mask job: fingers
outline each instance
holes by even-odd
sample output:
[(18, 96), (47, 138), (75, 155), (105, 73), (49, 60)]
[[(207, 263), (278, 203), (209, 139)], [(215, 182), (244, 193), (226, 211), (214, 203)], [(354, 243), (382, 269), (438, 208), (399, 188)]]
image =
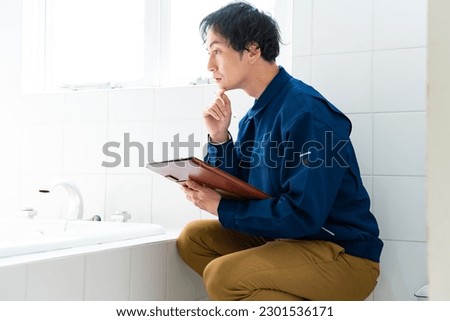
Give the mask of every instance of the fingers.
[(218, 97), (219, 97), (223, 100), (224, 104), (230, 106), (230, 101), (228, 97), (225, 93), (225, 90), (224, 89), (220, 89), (218, 93)]
[(204, 115), (208, 116), (207, 115), (211, 116), (215, 119), (218, 120), (222, 120), (226, 118), (226, 116), (219, 104), (218, 105), (215, 101), (212, 105), (205, 109), (204, 114)]
[(220, 194), (214, 190), (210, 188), (206, 187), (191, 180), (188, 180), (180, 186), (185, 193), (187, 199), (192, 203), (199, 208), (208, 212), (214, 215), (218, 215), (218, 208), (221, 198)]
[(230, 101), (228, 97), (225, 93), (225, 91), (226, 90), (223, 89), (219, 90), (219, 91), (217, 95), (216, 102), (216, 103), (220, 102), (219, 106), (224, 113), (225, 114), (231, 113), (231, 105)]
[(205, 188), (203, 186), (199, 184), (194, 181), (190, 180), (187, 180), (185, 183), (185, 185), (186, 187), (196, 191), (200, 191), (201, 190)]
[(204, 115), (207, 116), (211, 116), (215, 119), (218, 120), (222, 120), (229, 119), (231, 114), (230, 101), (226, 94), (225, 96), (224, 90), (220, 90), (216, 98), (211, 105), (204, 110)]
[(196, 195), (197, 198), (200, 194), (206, 194), (207, 191), (211, 189), (196, 182), (191, 180), (187, 180), (187, 181), (182, 184), (184, 185), (181, 185), (183, 191), (185, 192), (186, 196), (193, 197)]
[(203, 197), (202, 194), (203, 194), (201, 189), (204, 188), (204, 187), (194, 181), (188, 180), (181, 186), (184, 193), (185, 193), (186, 199), (193, 203), (195, 205), (199, 207), (201, 206), (201, 202)]
[(205, 188), (205, 187), (191, 180), (188, 180), (182, 184), (181, 187), (184, 193), (186, 194), (186, 198), (191, 201), (192, 201), (197, 198), (198, 198), (198, 193), (202, 193), (202, 192)]
[(228, 111), (226, 107), (221, 99), (217, 98), (212, 104), (212, 105), (208, 107), (205, 111), (205, 113), (211, 116), (217, 120), (222, 120), (226, 119), (228, 115)]

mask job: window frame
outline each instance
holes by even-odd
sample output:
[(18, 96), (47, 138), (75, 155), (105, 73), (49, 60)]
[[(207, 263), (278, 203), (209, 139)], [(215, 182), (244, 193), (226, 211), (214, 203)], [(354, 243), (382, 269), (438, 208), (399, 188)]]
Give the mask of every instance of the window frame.
[[(171, 5), (170, 0), (145, 0), (144, 47), (144, 67), (143, 78), (132, 81), (124, 81), (115, 84), (101, 83), (71, 84), (67, 89), (60, 86), (64, 84), (54, 85), (51, 58), (51, 52), (52, 41), (46, 31), (51, 27), (52, 19), (47, 17), (51, 13), (53, 0), (23, 0), (24, 13), (22, 87), (22, 92), (45, 92), (64, 91), (68, 89), (77, 90), (88, 89), (108, 89), (116, 87), (125, 88), (136, 88), (174, 85), (172, 81), (165, 71), (169, 70), (170, 62), (170, 37), (171, 33), (170, 28)], [(282, 40), (291, 39), (292, 27), (292, 0), (275, 0), (277, 20), (283, 33)], [(291, 68), (292, 52), (290, 42), (286, 42), (277, 61), (288, 70)], [(191, 81), (195, 80), (198, 75), (192, 75)]]

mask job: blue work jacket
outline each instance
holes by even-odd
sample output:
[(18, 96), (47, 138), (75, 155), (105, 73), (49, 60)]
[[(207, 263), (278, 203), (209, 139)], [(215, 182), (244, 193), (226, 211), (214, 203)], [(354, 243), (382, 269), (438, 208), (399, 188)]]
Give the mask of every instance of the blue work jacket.
[(343, 247), (348, 254), (379, 262), (383, 244), (379, 237), (378, 223), (370, 210), (370, 200), (367, 192), (363, 185), (354, 149), (350, 140), (351, 123), (348, 118), (313, 88), (289, 75), (283, 68), (279, 66), (279, 72), (259, 98), (240, 121), (237, 140), (232, 139), (220, 145), (208, 144), (208, 153), (205, 158), (206, 162), (242, 179), (269, 194), (271, 198), (263, 200), (241, 200), (221, 199), (218, 210), (219, 220), (224, 227), (258, 236), (270, 238), (281, 238), (331, 241)]

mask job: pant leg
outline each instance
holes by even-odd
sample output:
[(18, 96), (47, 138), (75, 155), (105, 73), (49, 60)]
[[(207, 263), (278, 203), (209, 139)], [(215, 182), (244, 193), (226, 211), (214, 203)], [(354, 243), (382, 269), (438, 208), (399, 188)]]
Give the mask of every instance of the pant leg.
[(211, 261), (221, 256), (261, 245), (266, 243), (266, 239), (253, 236), (224, 228), (218, 220), (198, 220), (193, 221), (186, 225), (177, 240), (177, 248), (180, 255), (184, 262), (200, 275), (202, 276), (205, 268)]
[(204, 272), (204, 279), (209, 297), (214, 300), (359, 300), (365, 300), (374, 288), (379, 272), (378, 264), (369, 260), (360, 258), (345, 254), (343, 248), (331, 242), (319, 241), (291, 241), (277, 240), (257, 247), (222, 256), (210, 262)]

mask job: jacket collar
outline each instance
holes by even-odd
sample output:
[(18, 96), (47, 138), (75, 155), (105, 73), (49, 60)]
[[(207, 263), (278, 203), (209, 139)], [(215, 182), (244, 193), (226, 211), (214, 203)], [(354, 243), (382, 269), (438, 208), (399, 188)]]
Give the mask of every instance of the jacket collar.
[(259, 99), (256, 99), (254, 104), (252, 108), (247, 112), (248, 119), (252, 118), (266, 107), (276, 95), (280, 90), (284, 84), (292, 78), (285, 70), (284, 68), (280, 66), (278, 74), (274, 77), (262, 94)]

